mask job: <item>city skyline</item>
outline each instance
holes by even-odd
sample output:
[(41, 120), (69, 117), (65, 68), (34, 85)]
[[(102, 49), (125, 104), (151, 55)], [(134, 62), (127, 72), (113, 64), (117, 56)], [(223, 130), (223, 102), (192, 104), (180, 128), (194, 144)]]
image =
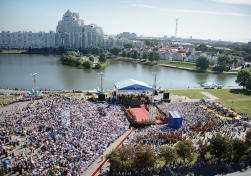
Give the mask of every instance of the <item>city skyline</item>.
[(118, 34), (124, 32), (136, 33), (138, 35), (159, 37), (168, 36), (168, 37), (175, 36), (176, 19), (179, 19), (178, 26), (177, 37), (187, 38), (206, 39), (228, 41), (233, 41), (248, 42), (251, 38), (251, 0), (183, 0), (176, 2), (165, 0), (158, 0), (154, 1), (146, 0), (114, 0), (70, 1), (53, 1), (53, 3), (47, 0), (43, 1), (39, 1), (23, 0), (24, 1), (1, 0), (0, 5), (0, 13), (2, 20), (0, 20), (0, 30), (11, 31), (31, 31), (36, 32), (43, 31), (48, 32), (51, 30), (56, 31), (56, 26), (64, 13), (69, 9), (72, 12), (79, 13), (80, 19), (84, 20), (84, 25), (95, 24), (103, 28), (104, 34)]

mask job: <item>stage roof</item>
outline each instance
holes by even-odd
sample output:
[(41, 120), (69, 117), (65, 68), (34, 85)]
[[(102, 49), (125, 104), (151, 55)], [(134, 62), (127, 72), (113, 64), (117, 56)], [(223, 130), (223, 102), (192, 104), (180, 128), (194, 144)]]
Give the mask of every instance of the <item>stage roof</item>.
[(138, 81), (133, 79), (129, 79), (127, 80), (123, 80), (125, 81), (118, 82), (114, 84), (116, 89), (120, 90), (133, 91), (151, 91), (153, 88), (148, 84), (144, 82)]

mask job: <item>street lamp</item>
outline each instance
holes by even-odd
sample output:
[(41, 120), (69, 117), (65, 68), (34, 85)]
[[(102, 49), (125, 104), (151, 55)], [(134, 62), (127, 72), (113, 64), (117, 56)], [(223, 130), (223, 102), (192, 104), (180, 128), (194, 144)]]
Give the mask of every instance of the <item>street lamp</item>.
[(35, 97), (37, 93), (36, 82), (36, 77), (37, 73), (33, 73), (35, 74), (31, 74), (29, 75), (33, 76), (34, 86), (34, 95)]
[(103, 77), (104, 73), (103, 72), (99, 72), (101, 73), (97, 73), (101, 75), (101, 88), (100, 89), (102, 95), (103, 93)]
[(155, 95), (156, 81), (156, 75), (159, 73), (155, 72), (151, 72), (154, 74), (154, 80), (153, 93), (153, 97)]

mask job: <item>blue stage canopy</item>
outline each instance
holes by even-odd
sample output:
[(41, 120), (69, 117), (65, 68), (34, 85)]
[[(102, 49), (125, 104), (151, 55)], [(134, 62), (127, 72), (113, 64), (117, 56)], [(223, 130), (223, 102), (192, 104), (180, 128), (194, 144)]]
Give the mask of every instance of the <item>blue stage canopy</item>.
[(168, 123), (170, 127), (177, 129), (182, 127), (182, 117), (180, 113), (178, 112), (180, 111), (169, 111), (169, 121)]
[(124, 81), (118, 82), (114, 84), (116, 89), (119, 91), (150, 91), (154, 89), (148, 84), (144, 82), (138, 81), (133, 79), (129, 79)]
[(207, 102), (206, 103), (210, 102), (210, 100), (206, 98), (201, 98), (202, 103), (203, 102)]

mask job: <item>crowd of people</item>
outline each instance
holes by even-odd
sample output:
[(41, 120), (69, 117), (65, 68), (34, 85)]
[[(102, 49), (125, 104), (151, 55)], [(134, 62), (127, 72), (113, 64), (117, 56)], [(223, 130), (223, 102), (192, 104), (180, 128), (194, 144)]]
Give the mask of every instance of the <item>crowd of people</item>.
[[(4, 111), (0, 112), (0, 153), (2, 160), (8, 160), (7, 164), (3, 165), (10, 171), (31, 173), (34, 175), (42, 175), (46, 172), (55, 172), (60, 175), (79, 175), (93, 163), (98, 157), (103, 155), (104, 150), (116, 139), (124, 133), (132, 124), (128, 120), (123, 110), (120, 105), (104, 103), (100, 104), (81, 99), (71, 98), (65, 96), (59, 92), (48, 92), (44, 93), (43, 98), (38, 97), (34, 100), (34, 95), (24, 93), (18, 98), (13, 100), (8, 104), (16, 103), (16, 106), (8, 111)], [(207, 103), (198, 101), (196, 102), (186, 102), (166, 103), (156, 104), (157, 108), (162, 112), (168, 116), (169, 111), (175, 110), (179, 111), (182, 117), (182, 128), (177, 130), (170, 128), (167, 124), (140, 126), (134, 132), (123, 144), (135, 146), (139, 144), (148, 145), (152, 145), (157, 152), (159, 145), (165, 145), (174, 146), (179, 140), (189, 139), (196, 143), (201, 140), (207, 141), (210, 137), (218, 132), (232, 138), (237, 137), (244, 138), (244, 133), (247, 127), (250, 127), (249, 118), (245, 113), (240, 120), (224, 120), (216, 116), (214, 112), (210, 112), (206, 109), (200, 107), (200, 105), (206, 106), (218, 112), (222, 110), (215, 106), (214, 102)], [(171, 169), (188, 167), (188, 163), (176, 163), (170, 167)], [(19, 107), (19, 102), (30, 101), (28, 105), (24, 107)], [(206, 161), (200, 161), (201, 165)], [(210, 159), (210, 162), (215, 159)], [(129, 172), (124, 174), (131, 174)]]
[(99, 104), (74, 98), (69, 98), (57, 93), (47, 93), (42, 100), (32, 102), (25, 107), (21, 108), (18, 105), (14, 108), (8, 111), (1, 112), (0, 127), (0, 133), (1, 155), (4, 155), (3, 159), (8, 161), (5, 167), (10, 171), (21, 172), (29, 172), (35, 175), (43, 175), (44, 172), (55, 172), (62, 175), (70, 174), (73, 175), (78, 175), (90, 166), (104, 151), (111, 143), (125, 132), (128, 128), (129, 124), (120, 106), (116, 105), (103, 104)]
[(250, 124), (247, 120), (246, 116), (239, 120), (238, 121), (233, 118), (233, 120), (224, 120), (220, 118), (215, 116), (215, 113), (209, 112), (205, 109), (201, 108), (199, 105), (203, 104), (207, 106), (212, 107), (214, 103), (205, 103), (197, 101), (198, 102), (190, 102), (164, 103), (157, 105), (160, 110), (168, 115), (169, 111), (175, 110), (179, 111), (182, 117), (182, 128), (176, 130), (169, 128), (167, 124), (159, 125), (153, 125), (144, 127), (135, 131), (135, 133), (129, 137), (129, 138), (126, 142), (127, 145), (150, 144), (155, 145), (159, 145), (166, 144), (172, 146), (176, 143), (181, 140), (187, 139), (191, 139), (195, 144), (200, 140), (206, 140), (210, 138), (214, 134), (218, 132), (232, 138), (237, 137), (244, 138), (244, 133), (247, 127), (250, 127)]

